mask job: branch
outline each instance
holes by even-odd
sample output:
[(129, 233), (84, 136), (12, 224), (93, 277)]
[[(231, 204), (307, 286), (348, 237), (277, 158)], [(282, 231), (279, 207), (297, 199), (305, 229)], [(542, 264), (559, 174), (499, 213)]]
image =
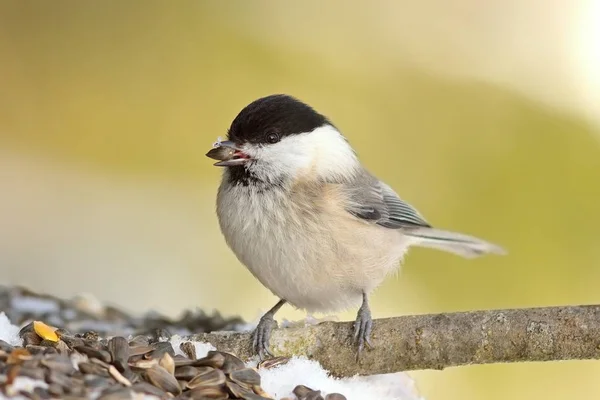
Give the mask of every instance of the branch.
[[(600, 305), (588, 306), (556, 307), (504, 310), (496, 310), (426, 315), (407, 316), (374, 320), (372, 335), (373, 349), (366, 349), (357, 364), (355, 349), (351, 342), (352, 322), (325, 322), (311, 326), (273, 330), (271, 341), (271, 349), (275, 355), (289, 356), (293, 355), (304, 356), (316, 360), (335, 376), (369, 375), (411, 370), (436, 369), (464, 365), (532, 361), (571, 360), (600, 359)], [(251, 358), (251, 332), (216, 332), (205, 334), (194, 335), (189, 339), (210, 343), (220, 350), (231, 352), (243, 359)]]

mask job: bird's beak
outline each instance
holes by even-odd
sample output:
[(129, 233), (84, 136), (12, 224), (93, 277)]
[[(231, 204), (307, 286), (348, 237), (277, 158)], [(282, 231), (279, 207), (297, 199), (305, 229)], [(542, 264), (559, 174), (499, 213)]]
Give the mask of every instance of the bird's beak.
[(230, 141), (222, 141), (215, 144), (215, 147), (208, 152), (206, 156), (220, 161), (214, 164), (216, 166), (220, 166), (225, 167), (242, 165), (249, 161), (250, 157), (243, 152), (240, 148), (236, 146), (234, 142)]

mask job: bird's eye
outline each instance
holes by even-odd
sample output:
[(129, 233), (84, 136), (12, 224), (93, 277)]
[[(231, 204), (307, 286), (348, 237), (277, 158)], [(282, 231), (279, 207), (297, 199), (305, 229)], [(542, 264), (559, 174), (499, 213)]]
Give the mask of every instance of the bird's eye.
[(271, 133), (267, 135), (267, 141), (272, 144), (277, 143), (280, 139), (279, 135), (276, 133)]

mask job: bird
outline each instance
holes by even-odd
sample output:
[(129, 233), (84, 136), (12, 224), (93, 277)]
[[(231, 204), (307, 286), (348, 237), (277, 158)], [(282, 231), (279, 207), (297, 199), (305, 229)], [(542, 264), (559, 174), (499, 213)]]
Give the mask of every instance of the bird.
[(273, 355), (269, 345), (272, 330), (278, 325), (273, 316), (286, 304), (309, 313), (333, 313), (359, 307), (350, 340), (356, 349), (358, 359), (366, 346), (373, 347), (371, 336), (373, 322), (369, 301), (371, 295), (390, 273), (397, 272), (409, 247), (416, 246), (446, 251), (467, 258), (489, 254), (505, 254), (503, 247), (469, 235), (433, 228), (417, 209), (404, 200), (387, 184), (368, 171), (360, 162), (356, 152), (342, 133), (327, 117), (297, 98), (286, 94), (274, 94), (256, 99), (242, 109), (233, 120), (227, 132), (227, 140), (218, 140), (206, 155), (218, 161), (213, 165), (224, 168), (216, 197), (216, 210), (219, 226), (228, 247), (257, 280), (280, 300), (261, 317), (252, 335), (253, 350), (262, 359)]

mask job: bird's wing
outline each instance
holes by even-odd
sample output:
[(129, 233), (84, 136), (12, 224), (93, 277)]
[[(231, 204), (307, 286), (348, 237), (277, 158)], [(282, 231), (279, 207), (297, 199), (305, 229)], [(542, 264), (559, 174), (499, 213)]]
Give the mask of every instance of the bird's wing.
[(364, 220), (370, 221), (382, 226), (393, 229), (416, 227), (430, 227), (430, 225), (418, 211), (408, 203), (404, 201), (386, 184), (380, 181), (371, 175), (363, 175), (355, 180), (352, 184), (346, 185), (347, 191), (347, 199), (346, 210), (353, 215)]

